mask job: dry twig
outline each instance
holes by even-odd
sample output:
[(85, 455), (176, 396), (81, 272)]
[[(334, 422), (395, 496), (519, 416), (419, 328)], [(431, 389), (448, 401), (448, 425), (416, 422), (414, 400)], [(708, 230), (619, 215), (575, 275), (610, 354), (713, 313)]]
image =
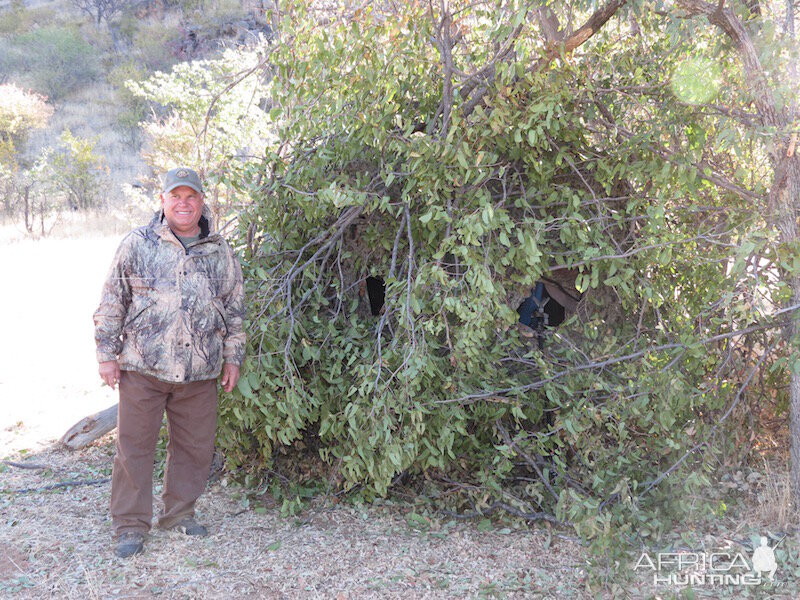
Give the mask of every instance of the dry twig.
[(0, 490), (0, 493), (5, 493), (18, 494), (45, 491), (62, 488), (89, 485), (98, 485), (109, 482), (111, 478), (100, 478), (102, 479), (88, 480), (79, 480), (67, 481), (45, 486), (28, 488), (4, 490)]

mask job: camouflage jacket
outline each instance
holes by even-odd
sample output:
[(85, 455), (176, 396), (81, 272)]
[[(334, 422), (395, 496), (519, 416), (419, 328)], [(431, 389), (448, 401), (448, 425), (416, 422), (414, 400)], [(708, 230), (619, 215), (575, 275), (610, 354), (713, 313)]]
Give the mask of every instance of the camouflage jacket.
[(130, 370), (172, 382), (187, 382), (215, 378), (220, 374), (223, 361), (240, 366), (245, 353), (243, 279), (238, 259), (220, 235), (211, 229), (211, 219), (205, 208), (200, 221), (201, 237), (184, 248), (168, 226), (162, 212), (157, 213), (149, 225), (130, 232), (121, 242), (103, 288), (100, 304), (94, 315), (97, 360), (101, 362), (118, 359), (122, 370)]

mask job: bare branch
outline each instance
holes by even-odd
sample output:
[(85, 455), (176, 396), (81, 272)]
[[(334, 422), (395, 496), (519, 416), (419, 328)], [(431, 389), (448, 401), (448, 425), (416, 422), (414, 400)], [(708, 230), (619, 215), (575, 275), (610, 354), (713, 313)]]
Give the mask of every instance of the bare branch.
[[(385, 305), (378, 327), (376, 335), (376, 339), (378, 355), (377, 361), (378, 367), (375, 382), (376, 391), (380, 380), (382, 368), (382, 333), (390, 310)], [(407, 212), (404, 211), (398, 228), (396, 234), (393, 247), (391, 264), (389, 274), (387, 281), (394, 278), (397, 261), (398, 248), (403, 231), (406, 225)]]
[(102, 479), (86, 480), (82, 480), (66, 481), (40, 487), (16, 489), (0, 489), (0, 493), (12, 493), (17, 494), (52, 490), (62, 488), (89, 485), (97, 485), (109, 482), (112, 478), (100, 478)]
[(528, 464), (532, 467), (546, 488), (557, 502), (560, 497), (559, 496), (542, 472), (537, 463), (523, 450), (516, 445), (511, 438), (507, 430), (498, 422), (495, 425), (506, 445), (523, 457)]
[[(565, 368), (551, 376), (522, 386), (479, 392), (455, 398), (439, 400), (434, 403), (440, 404), (455, 403), (469, 403), (481, 400), (507, 403), (510, 401), (502, 394), (518, 393), (542, 388), (547, 384), (560, 379), (576, 372), (591, 370), (601, 370), (611, 365), (634, 360), (648, 354), (670, 350), (682, 350), (688, 347), (685, 343), (675, 342), (646, 348), (629, 354)], [(720, 341), (746, 335), (758, 331), (783, 327), (786, 323), (772, 318), (762, 323), (739, 330), (709, 337), (698, 341), (704, 347)], [(792, 313), (800, 308), (800, 303), (790, 308)]]
[(501, 509), (513, 515), (529, 521), (535, 521), (544, 520), (563, 527), (571, 526), (572, 522), (562, 522), (552, 515), (544, 512), (525, 512), (519, 509), (513, 507), (506, 503), (497, 501), (491, 504), (485, 509), (478, 511), (461, 513), (457, 513), (447, 510), (443, 510), (442, 513), (454, 518), (463, 519), (470, 519), (490, 515), (498, 509)]
[(40, 470), (50, 468), (46, 465), (35, 463), (24, 463), (16, 462), (8, 460), (3, 460), (2, 463), (15, 468), (36, 470)]
[(532, 66), (530, 70), (535, 72), (540, 70), (561, 54), (570, 53), (579, 47), (587, 41), (604, 26), (619, 9), (626, 4), (627, 0), (610, 0), (609, 2), (595, 11), (579, 29), (574, 32), (562, 42), (551, 44), (546, 51), (546, 55)]
[(410, 328), (412, 347), (416, 348), (416, 341), (414, 321), (411, 312), (411, 304), (410, 302), (412, 286), (412, 270), (415, 252), (414, 242), (411, 227), (411, 220), (407, 202), (404, 206), (404, 211), (407, 230), (407, 235), (409, 247), (408, 254), (407, 284), (406, 297), (406, 309), (408, 324)]
[[(564, 39), (548, 45), (543, 56), (529, 68), (527, 72), (538, 72), (542, 70), (556, 58), (561, 55), (571, 53), (587, 41), (602, 28), (605, 24), (620, 8), (626, 4), (627, 0), (611, 0), (594, 12), (580, 28)], [(482, 101), (485, 94), (489, 91), (489, 87), (484, 85), (478, 90), (476, 94), (464, 107), (463, 111), (465, 116), (469, 116)]]

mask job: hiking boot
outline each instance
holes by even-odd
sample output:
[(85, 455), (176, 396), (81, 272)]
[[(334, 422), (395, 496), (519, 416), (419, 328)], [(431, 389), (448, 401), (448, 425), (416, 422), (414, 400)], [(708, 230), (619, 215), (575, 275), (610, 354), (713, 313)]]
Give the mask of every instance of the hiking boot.
[(126, 532), (121, 534), (117, 541), (117, 545), (115, 551), (116, 556), (120, 558), (127, 558), (133, 555), (139, 554), (143, 552), (144, 542), (145, 538), (143, 534), (139, 532)]
[(171, 529), (179, 531), (190, 536), (195, 536), (204, 537), (208, 535), (208, 531), (206, 527), (196, 522), (193, 517), (186, 517), (170, 528)]

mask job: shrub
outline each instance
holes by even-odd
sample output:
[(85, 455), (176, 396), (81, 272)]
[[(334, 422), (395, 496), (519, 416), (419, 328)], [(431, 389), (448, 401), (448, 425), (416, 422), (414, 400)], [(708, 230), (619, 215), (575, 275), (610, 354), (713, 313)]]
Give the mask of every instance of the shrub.
[[(586, 57), (542, 63), (552, 68), (531, 69), (540, 56), (535, 42), (520, 36), (509, 61), (493, 65), (487, 94), (468, 111), (464, 84), (449, 96), (443, 58), (433, 43), (438, 26), (421, 3), (402, 3), (391, 20), (361, 10), (350, 19), (320, 25), (297, 4), (282, 25), (282, 36), (294, 42), (276, 47), (271, 56), (270, 117), (278, 133), (262, 155), (225, 174), (231, 186), (254, 201), (242, 217), (240, 230), (250, 302), (249, 353), (236, 393), (221, 398), (219, 440), (231, 465), (255, 471), (273, 467), (279, 449), (310, 449), (331, 484), (374, 497), (408, 474), (440, 479), (451, 493), (442, 499), (459, 510), (490, 512), (500, 506), (528, 519), (557, 518), (609, 550), (617, 537), (637, 530), (656, 536), (690, 509), (688, 494), (707, 482), (708, 455), (702, 454), (738, 403), (746, 371), (757, 366), (752, 340), (732, 332), (751, 323), (746, 265), (763, 236), (749, 201), (699, 181), (694, 162), (712, 150), (697, 140), (712, 139), (720, 122), (687, 114), (659, 79), (671, 70), (662, 60), (652, 71), (637, 105), (622, 95), (596, 98), (594, 89), (633, 89), (655, 48), (650, 44), (619, 45), (599, 33)], [(583, 292), (580, 309), (539, 347), (515, 310), (538, 280), (572, 272), (571, 293)], [(484, 5), (469, 4), (457, 30), (470, 40), (454, 57), (453, 74), (479, 73), (514, 29)], [(670, 137), (653, 125), (663, 108), (690, 136), (686, 151), (664, 158), (657, 146)], [(731, 166), (731, 178), (751, 168), (750, 157), (731, 153), (715, 158)], [(385, 282), (384, 306), (376, 313), (368, 296), (369, 276)], [(655, 27), (651, 35), (668, 63), (670, 41)], [(762, 349), (778, 343), (773, 337), (757, 342)], [(622, 138), (620, 123), (637, 134)]]
[(24, 52), (23, 63), (30, 72), (35, 89), (47, 95), (51, 100), (59, 100), (98, 76), (99, 68), (95, 51), (73, 28), (47, 27), (18, 36), (15, 40), (16, 45)]
[(94, 152), (98, 139), (86, 139), (75, 136), (67, 129), (62, 133), (59, 146), (55, 151), (45, 152), (40, 172), (50, 183), (55, 192), (64, 197), (67, 207), (73, 210), (84, 210), (98, 206), (103, 199), (102, 190), (106, 189), (104, 160)]
[(113, 86), (118, 97), (120, 110), (117, 115), (117, 123), (127, 136), (131, 145), (137, 145), (139, 137), (139, 125), (147, 117), (147, 102), (142, 98), (134, 94), (128, 84), (143, 81), (147, 76), (147, 71), (132, 61), (129, 61), (116, 66), (109, 71), (107, 78), (108, 82)]
[(209, 32), (212, 36), (217, 35), (223, 25), (234, 21), (241, 20), (246, 16), (246, 12), (238, 0), (217, 0), (213, 2), (207, 1), (198, 5), (192, 16), (192, 22), (202, 30)]
[(182, 33), (178, 23), (167, 18), (163, 22), (155, 19), (148, 19), (140, 22), (132, 37), (133, 45), (137, 52), (137, 57), (150, 71), (167, 70), (178, 61), (176, 54), (178, 46)]
[(43, 6), (32, 8), (26, 7), (22, 0), (12, 0), (10, 8), (0, 11), (0, 36), (11, 36), (28, 32), (35, 26), (46, 23), (53, 24), (59, 20), (59, 14), (51, 8)]
[(24, 70), (24, 54), (22, 50), (10, 40), (4, 38), (0, 38), (0, 76), (5, 80), (9, 75), (18, 73)]
[(19, 153), (23, 151), (28, 134), (32, 129), (44, 127), (52, 114), (53, 110), (40, 95), (26, 91), (13, 84), (0, 85), (0, 164), (12, 166), (16, 165)]
[(26, 8), (22, 0), (12, 0), (11, 4), (9, 8), (0, 12), (0, 35), (5, 35), (18, 33), (27, 29)]
[(7, 138), (22, 139), (30, 129), (42, 127), (46, 124), (53, 111), (46, 103), (46, 99), (37, 94), (26, 91), (13, 84), (0, 85), (0, 137)]

